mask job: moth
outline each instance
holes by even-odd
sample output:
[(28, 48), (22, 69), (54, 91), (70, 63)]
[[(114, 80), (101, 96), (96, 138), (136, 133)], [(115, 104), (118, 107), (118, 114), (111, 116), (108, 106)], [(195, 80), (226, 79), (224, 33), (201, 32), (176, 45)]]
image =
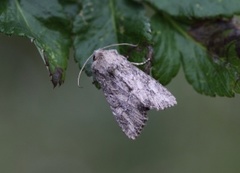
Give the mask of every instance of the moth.
[(147, 115), (147, 111), (151, 109), (162, 110), (169, 107), (173, 106), (177, 103), (175, 97), (164, 87), (157, 81), (149, 75), (145, 73), (130, 62), (123, 56), (118, 53), (115, 49), (108, 50), (98, 49), (93, 54), (93, 61), (91, 67), (93, 74), (95, 80), (99, 83), (108, 102), (115, 118), (122, 130), (130, 139), (134, 139), (139, 136), (148, 119)]

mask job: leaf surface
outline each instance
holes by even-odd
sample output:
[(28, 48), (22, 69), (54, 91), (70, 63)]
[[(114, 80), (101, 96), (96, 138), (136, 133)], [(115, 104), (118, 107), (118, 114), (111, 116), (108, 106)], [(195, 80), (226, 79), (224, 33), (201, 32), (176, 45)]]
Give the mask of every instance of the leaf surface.
[[(142, 5), (135, 2), (130, 1), (126, 0), (101, 0), (103, 1), (95, 0), (83, 0), (83, 8), (79, 15), (76, 19), (74, 23), (74, 31), (77, 35), (74, 41), (75, 56), (76, 60), (81, 68), (84, 63), (89, 56), (97, 49), (113, 44), (120, 43), (129, 43), (133, 44), (138, 45), (139, 53), (132, 55), (129, 53), (133, 47), (125, 46), (120, 49), (122, 54), (125, 54), (131, 57), (136, 61), (143, 61), (142, 54), (143, 54), (141, 49), (145, 49), (146, 45), (149, 45), (151, 40), (151, 35), (150, 24), (148, 20), (145, 15), (145, 11)], [(90, 63), (89, 62), (86, 68), (87, 74), (91, 75)]]
[[(193, 29), (192, 24), (190, 25), (183, 24), (166, 15), (155, 15), (152, 19), (153, 30), (157, 32), (153, 38), (156, 38), (155, 45), (156, 54), (155, 58), (155, 62), (153, 66), (153, 76), (158, 79), (163, 83), (167, 83), (169, 79), (177, 73), (180, 61), (181, 61), (185, 75), (188, 81), (194, 88), (194, 89), (200, 93), (212, 96), (218, 95), (232, 97), (236, 91), (238, 94), (240, 86), (238, 80), (240, 72), (240, 57), (238, 53), (240, 49), (239, 44), (239, 30), (237, 26), (230, 28), (221, 27), (223, 23), (218, 23), (218, 21), (211, 21), (211, 26), (200, 25)], [(229, 44), (225, 44), (218, 39), (225, 41), (231, 38), (231, 49), (229, 49)], [(212, 44), (208, 45), (204, 44), (204, 41), (208, 43), (215, 40), (214, 44), (218, 49), (216, 49)], [(221, 54), (217, 54), (219, 49), (223, 50), (232, 50)], [(198, 40), (194, 36), (194, 34), (201, 38), (206, 38), (203, 40)], [(211, 33), (210, 36), (206, 37), (206, 33)], [(227, 26), (226, 22), (223, 26)], [(227, 29), (228, 34), (225, 33)], [(167, 76), (165, 80), (165, 76)]]
[(25, 36), (31, 39), (38, 49), (42, 57), (49, 69), (50, 74), (54, 86), (63, 83), (65, 77), (65, 73), (67, 66), (67, 62), (69, 54), (69, 50), (71, 43), (71, 14), (77, 13), (79, 6), (73, 1), (70, 2), (53, 0), (49, 1), (45, 0), (41, 1), (33, 0), (0, 0), (0, 32), (11, 35), (14, 34), (14, 35)]
[(156, 9), (167, 13), (173, 16), (180, 17), (193, 17), (202, 18), (207, 17), (207, 18), (211, 17), (224, 16), (231, 16), (234, 14), (240, 14), (240, 1), (238, 0), (140, 0), (147, 3)]

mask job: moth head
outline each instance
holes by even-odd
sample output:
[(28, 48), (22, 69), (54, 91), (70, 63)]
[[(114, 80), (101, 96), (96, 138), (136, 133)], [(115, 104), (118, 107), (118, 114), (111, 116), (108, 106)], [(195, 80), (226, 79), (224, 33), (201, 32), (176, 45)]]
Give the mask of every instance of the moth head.
[[(106, 52), (104, 52), (104, 49), (115, 46), (126, 45), (135, 47), (138, 45), (135, 45), (127, 43), (121, 43), (117, 44), (113, 44), (108, 46), (106, 46), (101, 49), (97, 50), (89, 57), (87, 59), (82, 66), (82, 67), (79, 72), (77, 82), (78, 80), (78, 86), (80, 86), (79, 82), (81, 74), (88, 61), (92, 58), (94, 64), (95, 63), (96, 63), (97, 60), (101, 60), (107, 57)], [(117, 51), (115, 51), (115, 54), (117, 54)]]
[(100, 60), (104, 58), (104, 50), (96, 50), (93, 55), (93, 61)]

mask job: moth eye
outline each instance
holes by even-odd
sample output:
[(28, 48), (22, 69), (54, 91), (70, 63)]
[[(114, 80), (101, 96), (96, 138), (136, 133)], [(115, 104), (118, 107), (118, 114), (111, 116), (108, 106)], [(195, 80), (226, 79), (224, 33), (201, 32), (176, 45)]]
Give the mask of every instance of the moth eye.
[(97, 60), (96, 59), (96, 56), (94, 54), (93, 56), (93, 61)]

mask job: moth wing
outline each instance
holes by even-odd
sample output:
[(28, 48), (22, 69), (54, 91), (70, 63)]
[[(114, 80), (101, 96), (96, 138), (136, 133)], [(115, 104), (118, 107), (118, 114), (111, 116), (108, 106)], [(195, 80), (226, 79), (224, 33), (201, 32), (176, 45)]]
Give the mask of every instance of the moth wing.
[(130, 86), (126, 80), (125, 81), (126, 76), (118, 75), (118, 72), (125, 68), (126, 63), (130, 64), (125, 58), (119, 55), (116, 51), (112, 50), (97, 50), (94, 55), (94, 60), (92, 64), (92, 69), (94, 76), (95, 80), (99, 83), (109, 104), (115, 118), (122, 130), (129, 138), (134, 139), (140, 134), (147, 120), (146, 110), (148, 110), (139, 99), (136, 95), (132, 94), (131, 95), (131, 91), (134, 86)]
[[(129, 93), (128, 93), (124, 91), (120, 91), (121, 95), (117, 95), (115, 90), (112, 94), (111, 90), (111, 86), (109, 89), (108, 87), (108, 93), (104, 93), (109, 104), (113, 114), (115, 118), (122, 130), (129, 138), (134, 139), (140, 134), (147, 120), (148, 120), (146, 112), (147, 112), (148, 108), (144, 107), (142, 104), (134, 95), (129, 97)], [(103, 90), (104, 92), (104, 87)]]
[[(140, 89), (135, 91), (135, 94), (140, 93), (142, 93), (142, 97), (139, 98), (143, 103), (145, 105), (151, 109), (163, 110), (169, 107), (171, 107), (177, 104), (176, 99), (168, 90), (157, 81), (155, 79), (148, 75), (141, 75), (145, 77), (142, 77), (137, 80), (142, 81), (142, 83), (147, 83), (147, 88), (149, 89)], [(141, 70), (139, 73), (143, 73)]]
[(131, 93), (137, 97), (146, 108), (153, 109), (162, 110), (169, 107), (173, 106), (177, 104), (176, 99), (168, 90), (157, 81), (153, 78), (137, 68), (133, 65), (129, 63), (127, 64), (123, 67), (121, 67), (122, 71), (116, 71), (115, 74), (119, 79), (123, 79), (122, 81), (128, 85), (128, 87), (131, 87), (132, 89)]

